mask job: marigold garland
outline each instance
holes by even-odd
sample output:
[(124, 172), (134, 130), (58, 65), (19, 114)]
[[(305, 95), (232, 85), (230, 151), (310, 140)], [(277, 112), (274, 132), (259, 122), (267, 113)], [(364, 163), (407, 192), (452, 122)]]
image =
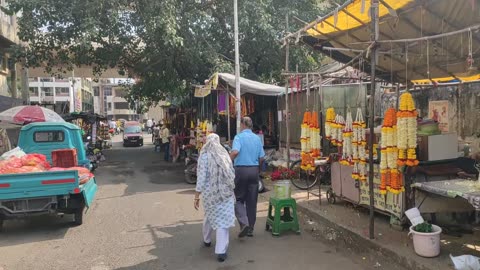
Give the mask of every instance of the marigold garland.
[(303, 120), (301, 126), (301, 139), (300, 137), (301, 145), (301, 160), (302, 158), (301, 167), (304, 170), (313, 170), (315, 167), (314, 163), (315, 159), (320, 156), (321, 144), (320, 131), (318, 121), (318, 112), (310, 112), (308, 111), (304, 113)]
[(313, 169), (313, 165), (311, 158), (310, 149), (311, 151), (310, 134), (310, 133), (311, 112), (308, 111), (304, 113), (304, 115), (303, 120), (301, 126), (301, 160), (302, 160), (301, 164), (301, 168), (304, 170), (309, 170)]
[(366, 136), (365, 131), (366, 125), (364, 121), (362, 110), (358, 107), (356, 118), (352, 125), (353, 130), (352, 139), (352, 147), (353, 145), (352, 154), (352, 160), (354, 168), (353, 167), (352, 178), (358, 180), (364, 181), (367, 179), (366, 160), (367, 162), (366, 153)]
[(353, 136), (353, 122), (352, 115), (350, 111), (348, 111), (346, 117), (345, 126), (342, 131), (343, 135), (343, 150), (342, 157), (340, 161), (341, 164), (351, 166), (349, 165), (353, 165), (352, 157), (353, 153), (353, 146), (352, 142)]
[(400, 96), (399, 107), (399, 112), (397, 112), (398, 124), (397, 134), (398, 142), (398, 155), (397, 164), (400, 166), (414, 166), (418, 165), (418, 162), (416, 154), (417, 138), (417, 120), (416, 122), (417, 113), (412, 95), (408, 91)]
[[(381, 145), (381, 159), (380, 163), (381, 181), (379, 189), (381, 194), (386, 194), (388, 190), (394, 193), (400, 189), (397, 186), (398, 180), (397, 155), (398, 151), (397, 146), (397, 135), (396, 137), (397, 129), (397, 121), (396, 112), (394, 108), (389, 108), (385, 113), (384, 122), (382, 126), (381, 133), (382, 138)], [(392, 187), (392, 182), (395, 186), (395, 188)]]
[(334, 123), (336, 115), (335, 112), (334, 108), (329, 108), (326, 110), (325, 129), (325, 135), (327, 140), (331, 140), (332, 134), (332, 126)]

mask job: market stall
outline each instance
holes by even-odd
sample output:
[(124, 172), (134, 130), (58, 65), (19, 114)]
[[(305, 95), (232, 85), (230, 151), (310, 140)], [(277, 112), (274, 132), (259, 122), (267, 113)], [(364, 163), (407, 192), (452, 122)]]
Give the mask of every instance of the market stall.
[[(329, 14), (310, 23), (298, 31), (287, 35), (285, 39), (286, 47), (300, 41), (348, 66), (370, 70), (371, 87), (366, 94), (370, 97), (364, 120), (354, 110), (338, 112), (331, 106), (332, 113), (325, 112), (325, 137), (337, 147), (338, 160), (332, 163), (332, 188), (341, 197), (361, 205), (368, 205), (370, 209), (370, 237), (374, 238), (373, 219), (375, 210), (388, 213), (398, 219), (403, 217), (404, 210), (419, 204), (412, 195), (416, 192), (441, 193), (438, 185), (445, 187), (448, 182), (431, 184), (420, 183), (420, 174), (437, 174), (435, 180), (451, 181), (451, 191), (462, 194), (455, 197), (464, 197), (471, 193), (458, 189), (458, 180), (446, 178), (451, 172), (432, 172), (429, 168), (439, 161), (434, 158), (440, 156), (441, 161), (458, 158), (459, 139), (454, 132), (417, 136), (417, 124), (420, 128), (419, 112), (430, 111), (430, 108), (416, 108), (416, 101), (412, 94), (412, 80), (418, 83), (425, 83), (424, 78), (434, 88), (446, 83), (461, 83), (478, 80), (478, 51), (474, 49), (480, 46), (480, 40), (475, 33), (480, 27), (478, 23), (478, 7), (474, 2), (441, 0), (429, 1), (352, 0), (347, 1)], [(389, 81), (395, 92), (397, 103), (385, 107), (374, 105), (382, 102), (378, 100), (378, 78)], [(437, 111), (434, 115), (437, 125), (447, 110), (437, 104)], [(375, 123), (375, 117), (380, 109), (385, 116), (382, 123)], [(475, 190), (475, 186), (469, 186), (470, 190)], [(288, 100), (285, 105), (288, 114)], [(459, 89), (457, 95), (462, 95)], [(375, 150), (378, 156), (375, 160)]]
[[(240, 78), (241, 106), (241, 116), (251, 116), (254, 126), (254, 131), (262, 137), (265, 148), (278, 148), (278, 131), (277, 98), (285, 90), (281, 87), (262, 83), (243, 78)], [(216, 73), (210, 78), (205, 86), (197, 88), (195, 96), (202, 99), (202, 105), (207, 104), (213, 105), (214, 110), (211, 112), (200, 110), (200, 114), (207, 117), (207, 123), (204, 123), (204, 128), (210, 124), (214, 125), (216, 130), (221, 136), (231, 140), (236, 132), (235, 129), (235, 103), (237, 102), (233, 94), (235, 87), (235, 76), (227, 73)], [(212, 117), (208, 118), (210, 114), (217, 115), (217, 121), (211, 121)]]
[(73, 122), (77, 125), (82, 128), (84, 141), (87, 141), (87, 138), (90, 137), (90, 141), (95, 145), (100, 148), (107, 148), (108, 143), (111, 139), (111, 134), (109, 133), (109, 129), (106, 117), (97, 114), (82, 112), (75, 112), (62, 117), (67, 122)]

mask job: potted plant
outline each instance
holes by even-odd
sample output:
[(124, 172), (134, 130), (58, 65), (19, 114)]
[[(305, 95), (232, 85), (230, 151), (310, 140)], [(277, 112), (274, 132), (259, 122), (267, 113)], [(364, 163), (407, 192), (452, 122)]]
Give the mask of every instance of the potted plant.
[(279, 167), (270, 175), (270, 179), (274, 182), (274, 197), (279, 199), (290, 198), (291, 196), (291, 186), (290, 179), (295, 176), (295, 171), (283, 167)]
[(416, 225), (411, 225), (409, 235), (412, 235), (414, 247), (415, 252), (419, 255), (423, 257), (437, 257), (440, 253), (440, 235), (442, 230), (439, 226), (431, 224), (427, 222), (423, 222)]

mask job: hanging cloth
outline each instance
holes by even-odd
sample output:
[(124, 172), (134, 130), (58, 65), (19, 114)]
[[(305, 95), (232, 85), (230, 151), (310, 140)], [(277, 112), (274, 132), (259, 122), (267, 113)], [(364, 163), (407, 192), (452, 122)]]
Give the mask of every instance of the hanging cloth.
[(222, 115), (226, 115), (226, 102), (225, 95), (227, 95), (223, 92), (220, 92), (218, 95), (218, 104), (217, 108), (218, 110), (218, 114)]

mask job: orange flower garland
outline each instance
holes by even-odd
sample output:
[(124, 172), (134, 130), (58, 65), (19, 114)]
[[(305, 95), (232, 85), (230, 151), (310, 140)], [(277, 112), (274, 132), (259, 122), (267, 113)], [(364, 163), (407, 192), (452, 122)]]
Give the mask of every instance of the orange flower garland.
[[(382, 128), (381, 158), (380, 167), (381, 176), (380, 191), (381, 194), (386, 194), (387, 190), (392, 192), (396, 192), (398, 190), (397, 186), (399, 173), (398, 174), (397, 161), (397, 135), (396, 137), (397, 129), (397, 122), (396, 113), (395, 109), (391, 108), (385, 112), (385, 116), (384, 121)], [(392, 187), (392, 182), (395, 186), (395, 188)]]

